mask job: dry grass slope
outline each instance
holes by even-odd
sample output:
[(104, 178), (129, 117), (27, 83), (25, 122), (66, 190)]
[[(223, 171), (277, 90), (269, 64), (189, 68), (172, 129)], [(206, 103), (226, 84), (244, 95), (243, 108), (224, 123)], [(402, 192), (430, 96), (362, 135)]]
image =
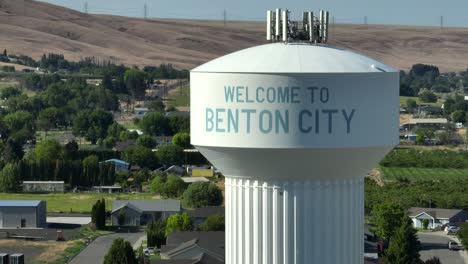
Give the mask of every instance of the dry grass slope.
[[(51, 52), (64, 54), (68, 59), (77, 60), (84, 56), (91, 56), (129, 65), (157, 65), (161, 63), (172, 63), (178, 67), (190, 69), (219, 56), (238, 50), (264, 43), (264, 24), (259, 22), (229, 22), (225, 28), (221, 21), (170, 20), (166, 19), (148, 20), (106, 15), (88, 15), (68, 9), (40, 2), (25, 0), (25, 8), (19, 0), (0, 0), (0, 49), (6, 48), (12, 52), (29, 55), (37, 58), (43, 54)], [(331, 31), (331, 45), (348, 48), (378, 59), (397, 68), (407, 69), (416, 63), (424, 63), (438, 65), (442, 71), (465, 70), (468, 66), (468, 28), (448, 28), (441, 30), (435, 27), (336, 25)]]

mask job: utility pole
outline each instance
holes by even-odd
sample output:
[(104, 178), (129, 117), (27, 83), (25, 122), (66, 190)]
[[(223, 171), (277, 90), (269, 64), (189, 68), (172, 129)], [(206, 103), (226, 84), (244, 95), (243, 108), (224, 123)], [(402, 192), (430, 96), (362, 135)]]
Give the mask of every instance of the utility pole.
[(332, 24), (332, 31), (334, 34), (335, 30), (335, 16), (332, 16), (332, 22), (331, 20)]
[(147, 4), (145, 1), (144, 8), (144, 18), (146, 21), (147, 17)]
[(364, 24), (366, 27), (367, 28), (368, 23), (368, 19), (367, 16), (364, 16)]
[(85, 1), (84, 6), (84, 13), (87, 14), (88, 14), (88, 3), (89, 2)]
[(444, 20), (443, 16), (440, 16), (440, 29), (442, 30), (443, 29), (443, 25), (444, 21), (443, 18)]
[(225, 9), (223, 12), (224, 27), (226, 27), (227, 19), (227, 13)]

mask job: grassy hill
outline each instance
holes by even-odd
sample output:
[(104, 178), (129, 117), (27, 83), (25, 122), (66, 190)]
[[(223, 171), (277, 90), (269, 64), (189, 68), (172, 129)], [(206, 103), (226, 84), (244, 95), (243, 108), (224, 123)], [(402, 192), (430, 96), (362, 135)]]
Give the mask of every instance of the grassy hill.
[[(0, 0), (0, 49), (5, 48), (13, 53), (28, 55), (38, 59), (42, 54), (51, 52), (64, 54), (68, 59), (77, 60), (87, 55), (128, 65), (157, 65), (161, 63), (171, 63), (180, 68), (190, 69), (219, 56), (249, 47), (264, 43), (264, 22), (237, 22), (229, 21), (225, 27), (222, 21), (182, 20), (160, 19), (148, 20), (106, 15), (90, 15), (45, 3), (28, 0), (21, 1), (13, 0)], [(351, 49), (375, 58), (400, 69), (407, 69), (417, 62), (438, 65), (442, 71), (465, 70), (468, 66), (468, 28), (445, 28), (441, 30), (435, 27), (393, 26), (371, 25), (338, 25), (332, 26), (330, 45)]]

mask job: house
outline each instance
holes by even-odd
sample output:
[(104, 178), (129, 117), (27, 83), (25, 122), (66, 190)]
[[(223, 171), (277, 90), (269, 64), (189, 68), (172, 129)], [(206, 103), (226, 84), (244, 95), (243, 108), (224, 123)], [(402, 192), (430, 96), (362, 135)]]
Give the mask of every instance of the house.
[(403, 123), (400, 127), (401, 130), (411, 131), (413, 129), (422, 127), (429, 128), (437, 129), (437, 130), (446, 128), (448, 125), (448, 120), (445, 118), (428, 118), (424, 119), (410, 119), (408, 123)]
[(440, 107), (438, 107), (427, 105), (422, 105), (417, 108), (418, 115), (419, 115), (423, 117), (427, 116), (438, 115), (442, 115), (443, 111), (444, 110)]
[(203, 207), (192, 210), (187, 210), (186, 212), (188, 215), (192, 217), (194, 225), (198, 225), (203, 223), (209, 216), (214, 215), (220, 214), (224, 215), (225, 213), (225, 209), (224, 207), (216, 206), (213, 206), (209, 207)]
[(116, 172), (117, 171), (128, 171), (130, 167), (130, 163), (128, 163), (122, 160), (116, 159), (110, 159), (103, 162), (106, 163), (110, 163), (114, 164)]
[(459, 223), (468, 221), (468, 212), (460, 209), (452, 209), (430, 208), (425, 208), (413, 207), (408, 210), (409, 215), (413, 222), (415, 228), (423, 228), (423, 219), (428, 219), (429, 223), (428, 228), (433, 229), (449, 223)]
[(93, 186), (92, 189), (97, 192), (100, 193), (109, 193), (109, 194), (117, 192), (122, 192), (123, 190), (121, 186)]
[(124, 225), (129, 226), (140, 226), (145, 225), (152, 221), (160, 219), (165, 219), (171, 215), (176, 214), (180, 212), (180, 200), (174, 200), (168, 199), (166, 200), (117, 200), (113, 201), (113, 209), (111, 213), (111, 219), (112, 225), (119, 225), (119, 216), (123, 210), (125, 217)]
[(46, 227), (46, 202), (41, 200), (0, 200), (0, 228), (41, 228)]
[(161, 246), (161, 252), (160, 250), (161, 259), (166, 260), (194, 260), (193, 263), (208, 264), (219, 264), (224, 263), (225, 253), (225, 232), (174, 232), (169, 234), (166, 241), (166, 245)]
[(65, 190), (65, 185), (64, 181), (23, 181), (22, 185), (21, 185), (23, 189), (23, 192), (30, 193), (63, 193)]

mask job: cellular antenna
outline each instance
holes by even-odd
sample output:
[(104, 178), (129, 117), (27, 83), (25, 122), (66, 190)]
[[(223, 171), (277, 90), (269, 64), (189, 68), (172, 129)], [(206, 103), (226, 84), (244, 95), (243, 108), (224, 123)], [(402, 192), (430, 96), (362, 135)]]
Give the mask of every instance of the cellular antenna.
[(291, 12), (288, 10), (282, 10), (278, 8), (274, 11), (270, 10), (267, 11), (266, 36), (266, 39), (271, 42), (282, 42), (286, 43), (291, 42), (306, 42), (314, 44), (325, 43), (328, 41), (329, 33), (329, 11), (320, 10), (318, 13), (318, 17), (314, 17), (314, 13), (311, 11), (307, 11), (303, 12), (302, 21), (291, 21)]

